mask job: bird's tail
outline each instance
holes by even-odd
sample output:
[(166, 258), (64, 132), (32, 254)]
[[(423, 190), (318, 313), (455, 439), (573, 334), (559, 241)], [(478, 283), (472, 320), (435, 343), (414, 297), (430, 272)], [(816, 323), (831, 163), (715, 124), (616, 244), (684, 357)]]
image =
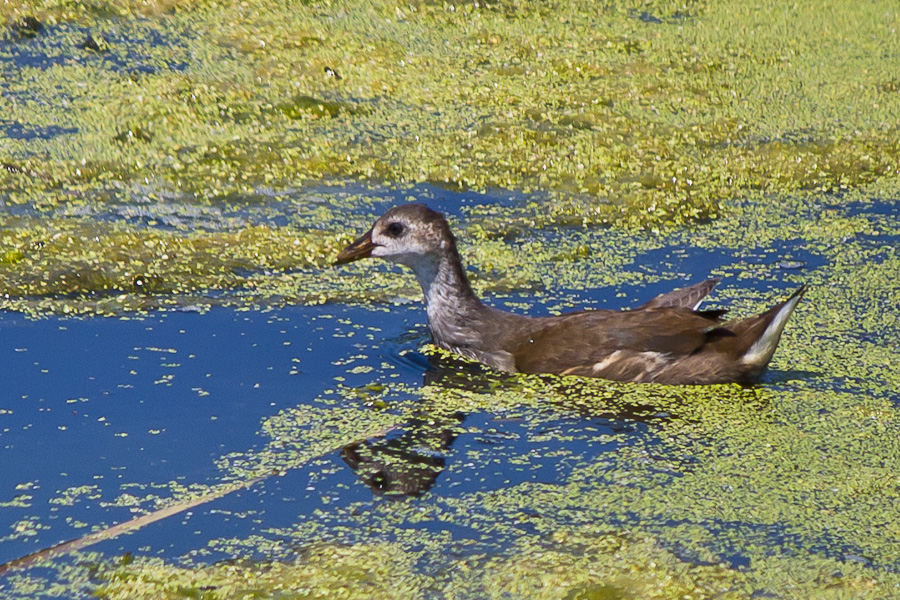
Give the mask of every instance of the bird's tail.
[(759, 374), (764, 370), (772, 358), (788, 320), (807, 288), (805, 284), (799, 288), (786, 300), (758, 316), (734, 323), (723, 325), (734, 332), (737, 338), (744, 342), (745, 348), (741, 349), (740, 360), (747, 368), (748, 373)]

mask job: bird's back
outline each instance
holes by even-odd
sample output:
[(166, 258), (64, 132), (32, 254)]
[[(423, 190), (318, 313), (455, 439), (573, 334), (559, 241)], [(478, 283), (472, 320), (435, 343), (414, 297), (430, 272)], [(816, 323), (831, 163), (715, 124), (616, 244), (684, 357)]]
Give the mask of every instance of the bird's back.
[(787, 320), (805, 290), (801, 288), (789, 299), (758, 316), (721, 324), (722, 311), (696, 311), (679, 306), (642, 307), (631, 311), (585, 311), (537, 320), (535, 330), (512, 351), (516, 370), (528, 373), (550, 373), (599, 377), (613, 380), (675, 384), (698, 384), (748, 381), (762, 374), (771, 359)]

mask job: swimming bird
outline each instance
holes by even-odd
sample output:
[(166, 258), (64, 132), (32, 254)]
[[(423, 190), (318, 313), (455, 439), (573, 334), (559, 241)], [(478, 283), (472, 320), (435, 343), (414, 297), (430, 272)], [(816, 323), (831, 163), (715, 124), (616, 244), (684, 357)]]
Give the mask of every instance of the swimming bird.
[(706, 384), (755, 381), (763, 373), (772, 358), (788, 320), (807, 287), (801, 286), (786, 300), (759, 315), (740, 320), (722, 321), (725, 310), (699, 310), (700, 303), (719, 281), (713, 279), (664, 294), (633, 310), (586, 310), (553, 316), (527, 316), (504, 311), (484, 304), (474, 292), (464, 270), (455, 239), (444, 216), (419, 203), (391, 207), (368, 231), (340, 252), (335, 263), (339, 265), (373, 256), (410, 267), (423, 290), (429, 328), (435, 345), (503, 372), (542, 373), (595, 377), (611, 380), (671, 384)]

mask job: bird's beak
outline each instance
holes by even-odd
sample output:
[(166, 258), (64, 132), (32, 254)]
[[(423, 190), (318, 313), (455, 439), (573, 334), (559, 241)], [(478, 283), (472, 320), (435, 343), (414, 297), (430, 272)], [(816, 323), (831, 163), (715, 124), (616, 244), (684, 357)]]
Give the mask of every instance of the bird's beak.
[(341, 251), (336, 258), (335, 265), (340, 265), (352, 262), (360, 259), (369, 257), (373, 249), (376, 245), (372, 241), (371, 237), (372, 229), (371, 229)]

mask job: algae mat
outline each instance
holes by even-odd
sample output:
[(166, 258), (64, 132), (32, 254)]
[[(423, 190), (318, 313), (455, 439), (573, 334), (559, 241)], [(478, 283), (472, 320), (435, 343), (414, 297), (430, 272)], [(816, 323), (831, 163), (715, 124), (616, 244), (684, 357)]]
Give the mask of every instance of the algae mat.
[[(234, 485), (262, 482), (179, 517), (79, 554), (5, 575), (0, 588), (6, 597), (185, 597), (898, 598), (898, 304), (898, 10), (895, 3), (555, 3), (477, 3), (45, 2), (0, 5), (7, 24), (0, 47), (0, 307), (48, 320), (3, 314), (5, 375), (16, 397), (2, 397), (0, 435), (4, 450), (1, 540), (8, 558)], [(413, 278), (377, 265), (326, 268), (335, 253), (389, 204), (422, 199), (452, 215), (475, 286), (495, 303), (536, 312), (633, 305), (683, 282), (723, 276), (714, 302), (738, 315), (756, 312), (801, 283), (811, 284), (762, 385), (667, 388), (548, 378), (499, 378), (419, 353), (426, 340)], [(110, 332), (97, 347), (110, 374), (83, 373), (65, 350), (75, 331), (100, 335)], [(59, 319), (57, 314), (116, 315), (145, 321)], [(28, 448), (46, 448), (42, 462)]]
[[(439, 186), (466, 190), (511, 189), (527, 194), (511, 206), (485, 208), (468, 235), (484, 242), (539, 228), (602, 225), (655, 230), (716, 218), (733, 200), (759, 191), (841, 193), (864, 184), (896, 179), (899, 159), (898, 9), (893, 2), (804, 6), (774, 1), (754, 6), (725, 2), (540, 2), (454, 3), (330, 2), (42, 2), (0, 4), (6, 22), (0, 46), (0, 297), (3, 307), (26, 311), (106, 314), (180, 304), (182, 298), (252, 290), (254, 298), (290, 295), (273, 283), (272, 273), (319, 271), (362, 220), (342, 198), (318, 203), (295, 192), (327, 181)], [(314, 275), (294, 289), (319, 288), (296, 299), (319, 302), (357, 295), (336, 281), (320, 287)]]

